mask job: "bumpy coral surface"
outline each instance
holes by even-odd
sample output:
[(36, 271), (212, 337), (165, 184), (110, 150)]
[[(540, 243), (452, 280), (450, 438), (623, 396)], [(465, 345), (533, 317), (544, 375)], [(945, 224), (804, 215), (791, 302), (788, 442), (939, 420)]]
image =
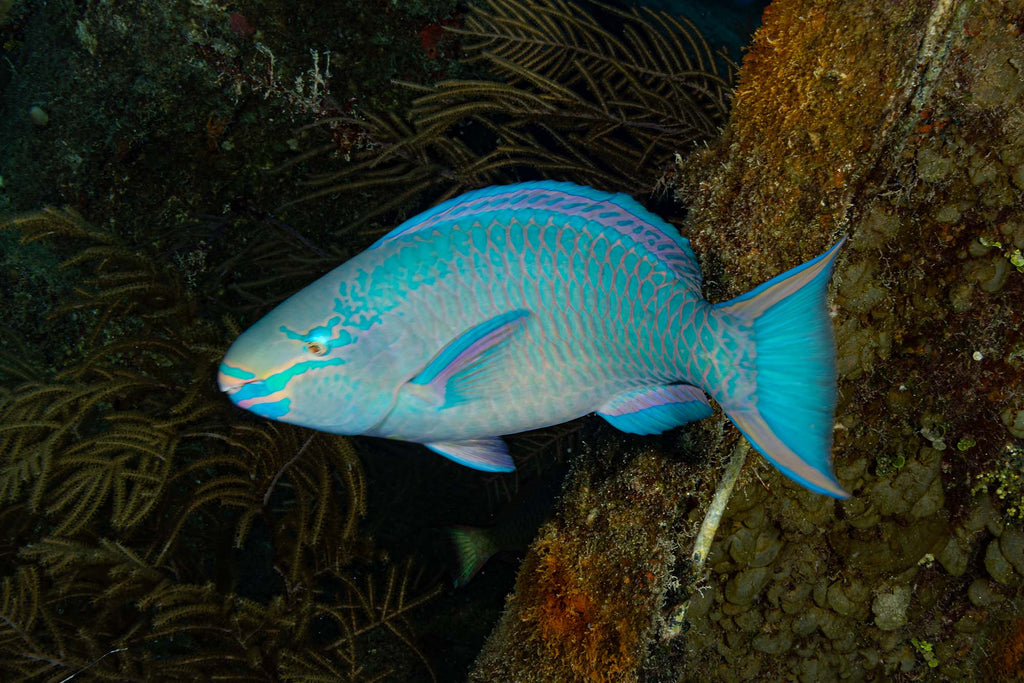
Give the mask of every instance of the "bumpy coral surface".
[(1020, 674), (1020, 658), (1002, 656), (1004, 620), (1021, 612), (1024, 561), (1018, 515), (1021, 502), (1021, 305), (1024, 289), (1020, 250), (1024, 245), (1024, 96), (1020, 47), (1024, 16), (1002, 3), (901, 3), (780, 1), (772, 4), (743, 66), (732, 119), (723, 143), (692, 162), (690, 179), (680, 192), (695, 208), (690, 234), (723, 298), (817, 252), (842, 233), (852, 237), (836, 276), (835, 299), (840, 389), (835, 452), (838, 476), (854, 497), (838, 504), (797, 490), (760, 464), (732, 503), (711, 558), (710, 586), (691, 611), (684, 671), (811, 677), (938, 673), (958, 679), (982, 662), (999, 675)]

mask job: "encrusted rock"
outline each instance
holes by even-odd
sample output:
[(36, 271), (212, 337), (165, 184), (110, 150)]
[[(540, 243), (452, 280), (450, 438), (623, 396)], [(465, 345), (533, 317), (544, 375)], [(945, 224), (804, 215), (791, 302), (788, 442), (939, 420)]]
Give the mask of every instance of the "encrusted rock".
[(1010, 433), (1012, 435), (1017, 438), (1024, 438), (1024, 410), (1018, 410), (1010, 408), (1003, 410), (1000, 417), (1004, 425)]
[(725, 589), (725, 599), (735, 605), (743, 606), (751, 604), (770, 578), (770, 570), (765, 567), (747, 569), (736, 574), (727, 582)]
[(1011, 564), (1018, 574), (1024, 575), (1024, 534), (1018, 529), (1014, 527), (1008, 527), (999, 539), (999, 547), (1001, 555)]
[(999, 591), (997, 585), (993, 582), (987, 579), (978, 578), (968, 587), (968, 597), (971, 603), (977, 607), (986, 608), (997, 604), (1003, 600), (1003, 597)]
[(755, 637), (751, 643), (751, 647), (755, 650), (771, 655), (781, 655), (789, 651), (792, 646), (792, 637), (787, 633), (782, 632), (771, 634), (761, 634)]
[(938, 561), (947, 572), (954, 576), (960, 576), (966, 571), (969, 560), (968, 552), (962, 547), (960, 541), (954, 537), (949, 539), (937, 557)]
[(806, 636), (814, 632), (818, 627), (820, 620), (821, 609), (812, 606), (800, 614), (792, 624), (792, 629), (794, 634), (799, 637)]
[(926, 182), (938, 182), (946, 179), (955, 168), (956, 164), (950, 157), (943, 155), (938, 151), (929, 147), (925, 147), (918, 152), (917, 157), (917, 173), (920, 178)]
[(872, 604), (872, 610), (875, 615), (875, 623), (878, 628), (888, 631), (900, 628), (908, 622), (906, 613), (911, 599), (911, 589), (906, 586), (894, 586), (891, 593), (887, 592), (882, 593), (875, 598)]
[(1007, 585), (1014, 581), (1015, 575), (1013, 567), (999, 549), (999, 539), (993, 539), (988, 545), (986, 549), (984, 561), (986, 569), (991, 577), (1000, 584)]
[(930, 516), (942, 509), (945, 501), (944, 494), (944, 489), (942, 484), (941, 477), (936, 477), (931, 483), (922, 497), (917, 500), (909, 512), (913, 517), (920, 518)]

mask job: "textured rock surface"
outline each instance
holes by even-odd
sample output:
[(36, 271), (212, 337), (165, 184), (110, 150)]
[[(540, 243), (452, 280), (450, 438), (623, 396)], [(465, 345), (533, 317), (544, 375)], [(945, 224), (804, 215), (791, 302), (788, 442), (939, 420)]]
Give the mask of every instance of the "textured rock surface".
[[(679, 195), (695, 209), (688, 232), (723, 300), (777, 271), (819, 253), (841, 233), (852, 237), (836, 276), (835, 299), (840, 393), (835, 450), (838, 477), (854, 497), (837, 503), (799, 491), (762, 463), (747, 463), (751, 476), (723, 521), (718, 545), (729, 555), (712, 566), (713, 600), (692, 616), (683, 656), (672, 660), (689, 677), (731, 678), (734, 671), (758, 671), (761, 676), (814, 680), (936, 673), (955, 680), (981, 670), (996, 676), (1021, 675), (1024, 544), (1020, 529), (1021, 444), (1015, 419), (1022, 408), (1020, 300), (1024, 300), (1024, 274), (1018, 270), (1024, 220), (1020, 178), (1024, 149), (1020, 15), (997, 3), (814, 3), (784, 0), (773, 3), (743, 66), (732, 118), (723, 143), (694, 160)], [(771, 576), (745, 609), (777, 615), (764, 637), (739, 638), (736, 595), (755, 565), (746, 520), (755, 510), (781, 549), (767, 566)]]
[[(682, 634), (652, 646), (641, 669), (649, 680), (799, 679), (804, 680), (918, 678), (931, 671), (953, 680), (984, 671), (998, 677), (1020, 674), (1024, 639), (1020, 521), (1022, 445), (1014, 431), (1023, 404), (1020, 368), (1024, 358), (1019, 315), (1024, 286), (1014, 251), (1024, 246), (1021, 169), (1024, 164), (1024, 106), (1020, 51), (1023, 15), (1000, 3), (831, 1), (779, 0), (771, 5), (742, 66), (732, 117), (720, 144), (690, 157), (680, 172), (678, 195), (693, 211), (684, 232), (695, 243), (712, 301), (727, 299), (823, 251), (841, 235), (851, 236), (836, 275), (835, 300), (840, 393), (835, 446), (837, 475), (854, 497), (839, 502), (801, 490), (757, 457), (748, 461), (707, 560), (708, 573), (694, 585), (668, 586), (666, 610), (691, 597)], [(722, 462), (736, 431), (708, 421), (686, 437), (711, 453), (709, 462)], [(688, 549), (709, 495), (704, 489), (679, 491), (678, 500), (690, 500), (677, 542)], [(520, 574), (520, 588), (503, 621), (507, 629), (528, 607), (519, 602), (529, 575)], [(689, 565), (679, 562), (674, 573), (686, 580)]]

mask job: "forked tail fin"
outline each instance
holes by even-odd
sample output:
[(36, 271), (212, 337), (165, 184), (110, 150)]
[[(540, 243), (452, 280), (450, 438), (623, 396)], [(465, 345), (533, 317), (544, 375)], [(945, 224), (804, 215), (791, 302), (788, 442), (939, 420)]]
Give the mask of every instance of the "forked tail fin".
[(747, 390), (733, 401), (729, 393), (715, 395), (725, 412), (752, 444), (785, 475), (814, 491), (838, 498), (849, 496), (836, 479), (832, 468), (831, 451), (834, 416), (837, 399), (835, 342), (826, 299), (828, 283), (837, 253), (844, 242), (845, 237), (824, 254), (778, 276), (745, 294), (714, 307), (721, 315), (732, 317), (751, 329), (754, 353), (747, 375), (741, 383)]

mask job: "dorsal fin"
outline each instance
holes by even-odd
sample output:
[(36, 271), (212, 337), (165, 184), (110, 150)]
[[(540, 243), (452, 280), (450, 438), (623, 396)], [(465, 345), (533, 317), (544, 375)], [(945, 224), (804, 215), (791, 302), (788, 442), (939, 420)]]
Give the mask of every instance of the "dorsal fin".
[(372, 249), (409, 234), (454, 222), (461, 218), (511, 210), (525, 212), (540, 211), (582, 218), (629, 237), (671, 268), (677, 275), (699, 291), (701, 283), (701, 275), (697, 261), (687, 239), (681, 236), (675, 228), (643, 207), (630, 196), (619, 193), (610, 193), (572, 183), (545, 180), (501, 186), (493, 186), (469, 192), (444, 202), (402, 223), (373, 245)]

